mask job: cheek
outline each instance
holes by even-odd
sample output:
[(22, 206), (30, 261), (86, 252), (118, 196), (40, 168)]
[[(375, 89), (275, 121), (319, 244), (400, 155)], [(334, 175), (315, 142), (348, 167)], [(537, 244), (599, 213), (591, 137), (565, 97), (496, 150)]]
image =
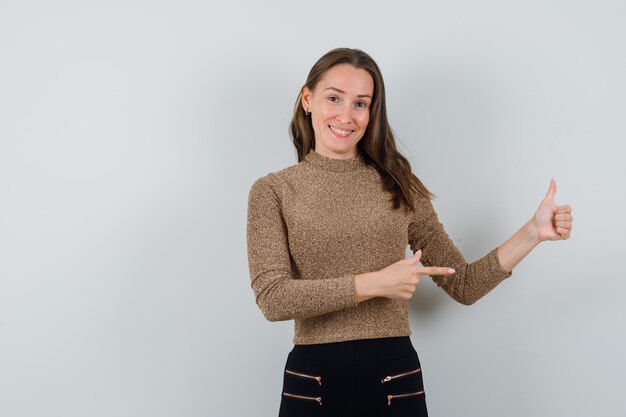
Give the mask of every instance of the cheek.
[(365, 129), (367, 126), (369, 122), (370, 117), (369, 112), (363, 112), (363, 113), (358, 119), (358, 123), (360, 128)]
[(318, 115), (321, 122), (324, 122), (329, 119), (333, 117), (332, 107), (324, 104), (318, 107)]

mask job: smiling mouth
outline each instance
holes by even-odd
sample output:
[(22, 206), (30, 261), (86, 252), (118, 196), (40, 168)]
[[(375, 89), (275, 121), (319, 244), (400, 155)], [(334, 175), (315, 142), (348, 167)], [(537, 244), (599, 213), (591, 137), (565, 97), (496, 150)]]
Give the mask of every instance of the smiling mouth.
[(329, 129), (338, 136), (345, 137), (349, 135), (354, 131), (352, 130), (344, 130), (333, 127), (329, 125), (328, 124)]

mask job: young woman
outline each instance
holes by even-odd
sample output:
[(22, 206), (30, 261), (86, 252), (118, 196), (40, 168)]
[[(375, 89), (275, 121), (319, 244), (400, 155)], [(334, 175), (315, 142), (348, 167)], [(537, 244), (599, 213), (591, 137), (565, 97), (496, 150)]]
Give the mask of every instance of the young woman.
[[(249, 194), (247, 236), (249, 269), (257, 304), (269, 321), (295, 320), (294, 346), (286, 361), (280, 409), (280, 417), (327, 416), (427, 416), (425, 393), (419, 359), (411, 343), (407, 303), (422, 275), (428, 275), (454, 299), (464, 304), (471, 304), (496, 287), (533, 248), (542, 241), (569, 239), (572, 221), (571, 208), (554, 204), (556, 185), (551, 180), (548, 193), (531, 219), (507, 241), (475, 262), (467, 263), (440, 223), (431, 203), (431, 194), (412, 172), (409, 162), (398, 152), (387, 120), (384, 83), (379, 68), (370, 56), (357, 49), (338, 48), (325, 54), (313, 67), (297, 99), (290, 130), (299, 163), (260, 178), (252, 186)], [(415, 255), (404, 259), (407, 244)]]

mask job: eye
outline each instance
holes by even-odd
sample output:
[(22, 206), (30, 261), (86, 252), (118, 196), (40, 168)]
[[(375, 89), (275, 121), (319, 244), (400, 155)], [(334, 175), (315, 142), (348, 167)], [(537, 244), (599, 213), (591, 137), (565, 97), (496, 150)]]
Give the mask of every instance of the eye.
[(360, 101), (356, 103), (356, 106), (359, 108), (365, 108), (367, 107), (367, 103), (363, 101)]
[(330, 102), (335, 103), (339, 101), (339, 98), (336, 96), (329, 96), (328, 99)]

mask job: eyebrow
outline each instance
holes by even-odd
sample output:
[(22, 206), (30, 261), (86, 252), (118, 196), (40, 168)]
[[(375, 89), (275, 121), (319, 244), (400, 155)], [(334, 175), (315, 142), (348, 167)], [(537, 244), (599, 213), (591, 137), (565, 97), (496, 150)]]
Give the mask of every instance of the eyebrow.
[[(338, 92), (338, 93), (345, 94), (345, 92), (335, 87), (329, 87), (324, 90), (324, 91), (329, 90), (334, 90)], [(358, 97), (366, 97), (371, 99), (372, 97), (369, 95), (365, 94), (362, 94), (357, 96)]]

